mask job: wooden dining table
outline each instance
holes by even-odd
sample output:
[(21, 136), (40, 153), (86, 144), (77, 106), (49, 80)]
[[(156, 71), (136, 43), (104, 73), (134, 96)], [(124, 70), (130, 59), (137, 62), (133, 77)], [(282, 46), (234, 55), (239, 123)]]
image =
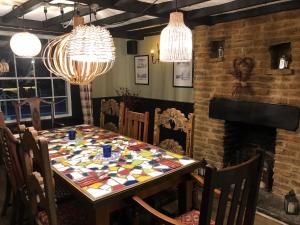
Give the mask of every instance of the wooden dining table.
[[(38, 133), (47, 139), (51, 164), (53, 170), (64, 183), (92, 209), (91, 224), (100, 225), (110, 225), (110, 213), (127, 205), (125, 200), (135, 195), (145, 198), (153, 195), (164, 190), (178, 185), (179, 189), (179, 202), (180, 210), (183, 211), (190, 207), (191, 197), (191, 191), (186, 190), (191, 187), (188, 182), (189, 174), (199, 167), (199, 162), (186, 156), (178, 155), (147, 143), (142, 142), (116, 133), (93, 126), (87, 125), (80, 125), (76, 126), (41, 131)], [(111, 157), (103, 157), (103, 145), (112, 145)], [(76, 136), (75, 140), (69, 140), (68, 133), (71, 130), (76, 130)]]

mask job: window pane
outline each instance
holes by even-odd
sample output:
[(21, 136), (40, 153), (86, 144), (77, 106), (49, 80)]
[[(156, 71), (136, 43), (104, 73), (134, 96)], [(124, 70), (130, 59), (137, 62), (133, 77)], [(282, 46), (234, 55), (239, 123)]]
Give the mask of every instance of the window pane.
[(68, 102), (67, 98), (56, 98), (55, 101), (55, 115), (67, 114), (68, 112)]
[[(0, 68), (2, 65), (2, 69), (0, 69), (0, 76), (3, 77), (15, 77), (14, 59), (14, 57), (12, 51), (8, 48), (1, 48), (0, 51)], [(10, 72), (2, 72), (8, 70)]]
[(50, 79), (37, 79), (38, 96), (41, 97), (51, 97), (52, 95), (52, 84)]
[[(51, 104), (46, 104), (48, 103), (41, 102), (40, 108), (40, 112), (41, 116), (51, 116)], [(45, 99), (45, 101), (51, 102), (51, 99)]]
[(16, 118), (15, 113), (15, 109), (13, 105), (13, 101), (2, 101), (1, 103), (0, 101), (1, 108), (3, 112), (5, 115), (5, 120), (14, 120)]
[(0, 83), (0, 99), (17, 99), (17, 81), (15, 80), (1, 80)]
[(21, 106), (21, 118), (24, 118), (22, 119), (27, 118), (31, 118), (30, 106), (28, 104), (24, 104), (26, 105)]
[(50, 73), (44, 65), (42, 59), (35, 59), (35, 76), (38, 77), (50, 77)]
[(35, 84), (34, 80), (19, 80), (18, 83), (19, 81), (19, 86), (20, 98), (24, 98), (35, 97)]
[(34, 59), (30, 58), (16, 58), (17, 76), (20, 77), (32, 77), (34, 73), (33, 68), (34, 70), (33, 64), (34, 66)]
[(53, 80), (54, 88), (54, 96), (65, 96), (67, 95), (66, 92), (67, 94), (66, 89), (66, 82), (63, 80), (59, 79), (55, 79)]

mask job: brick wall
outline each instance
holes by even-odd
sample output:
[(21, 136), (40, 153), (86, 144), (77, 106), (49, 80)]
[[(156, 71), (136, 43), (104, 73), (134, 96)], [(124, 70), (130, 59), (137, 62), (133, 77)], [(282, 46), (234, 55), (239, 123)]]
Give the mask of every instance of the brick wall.
[[(195, 29), (194, 34), (195, 68), (194, 94), (195, 100), (195, 111), (194, 154), (197, 159), (205, 158), (211, 163), (218, 167), (222, 167), (223, 151), (224, 121), (208, 118), (208, 111), (209, 100), (214, 97), (224, 97), (230, 99), (237, 99), (258, 102), (293, 105), (300, 107), (300, 10), (289, 11), (214, 25), (210, 27), (206, 26), (200, 26)], [(292, 132), (280, 129), (277, 129), (277, 135), (275, 161), (273, 193), (280, 195), (286, 194), (292, 187), (300, 196), (300, 131)], [(255, 65), (252, 76), (249, 81), (254, 91), (254, 95), (242, 95), (238, 97), (232, 97), (233, 85), (236, 81), (230, 73), (233, 61), (237, 57), (252, 57), (255, 61)], [(271, 70), (271, 59), (269, 51), (270, 45), (291, 42), (292, 54), (292, 62), (290, 67), (294, 72), (294, 74), (289, 74), (290, 71), (285, 71)], [(224, 60), (220, 62), (210, 59), (210, 42), (219, 39), (225, 39), (224, 56)]]

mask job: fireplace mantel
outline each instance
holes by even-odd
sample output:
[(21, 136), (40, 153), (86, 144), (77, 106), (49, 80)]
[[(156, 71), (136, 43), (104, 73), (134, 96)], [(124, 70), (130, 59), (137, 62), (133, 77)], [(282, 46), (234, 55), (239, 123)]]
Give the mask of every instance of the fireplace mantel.
[(291, 131), (297, 131), (299, 124), (300, 110), (298, 107), (285, 105), (251, 102), (232, 100), (221, 98), (214, 98), (210, 100), (209, 109), (209, 117), (211, 118), (224, 120), (231, 121), (242, 122), (252, 124), (260, 125), (283, 129)]

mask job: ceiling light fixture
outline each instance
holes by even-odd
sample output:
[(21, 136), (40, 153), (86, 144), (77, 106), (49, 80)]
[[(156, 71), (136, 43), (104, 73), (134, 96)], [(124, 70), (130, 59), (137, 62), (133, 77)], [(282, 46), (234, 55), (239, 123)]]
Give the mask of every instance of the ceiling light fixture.
[[(103, 62), (77, 61), (71, 60), (67, 52), (67, 45), (72, 34), (68, 33), (69, 34), (62, 35), (55, 38), (46, 44), (43, 53), (43, 62), (46, 67), (50, 72), (72, 84), (79, 85), (84, 85), (88, 84), (98, 76), (107, 73), (112, 67), (115, 61)], [(74, 26), (83, 25), (84, 23), (83, 17), (75, 16), (73, 19)]]
[[(21, 57), (33, 57), (39, 54), (41, 50), (41, 46), (42, 48), (41, 42), (37, 36), (37, 35), (30, 33), (25, 31), (25, 27), (23, 32), (16, 33), (11, 37), (10, 42), (10, 46), (14, 54)], [(14, 9), (19, 6), (14, 6), (13, 9)], [(23, 15), (23, 19), (24, 21), (24, 17)]]
[[(115, 61), (115, 48), (114, 44), (113, 39), (110, 33), (106, 28), (99, 26), (95, 26), (91, 25), (78, 26), (73, 29), (68, 40), (67, 47), (66, 51), (71, 60), (75, 61), (90, 62), (107, 62), (107, 63)], [(96, 18), (96, 12), (97, 8), (94, 4), (92, 9), (90, 6), (91, 13), (90, 11), (90, 24), (91, 22), (91, 17), (92, 11)]]
[[(192, 33), (190, 29), (184, 24), (183, 13), (178, 11), (170, 13), (170, 17), (169, 24), (162, 31), (160, 37), (160, 61), (169, 62), (188, 62), (192, 60)], [(177, 7), (177, 0), (176, 2), (176, 9)]]

